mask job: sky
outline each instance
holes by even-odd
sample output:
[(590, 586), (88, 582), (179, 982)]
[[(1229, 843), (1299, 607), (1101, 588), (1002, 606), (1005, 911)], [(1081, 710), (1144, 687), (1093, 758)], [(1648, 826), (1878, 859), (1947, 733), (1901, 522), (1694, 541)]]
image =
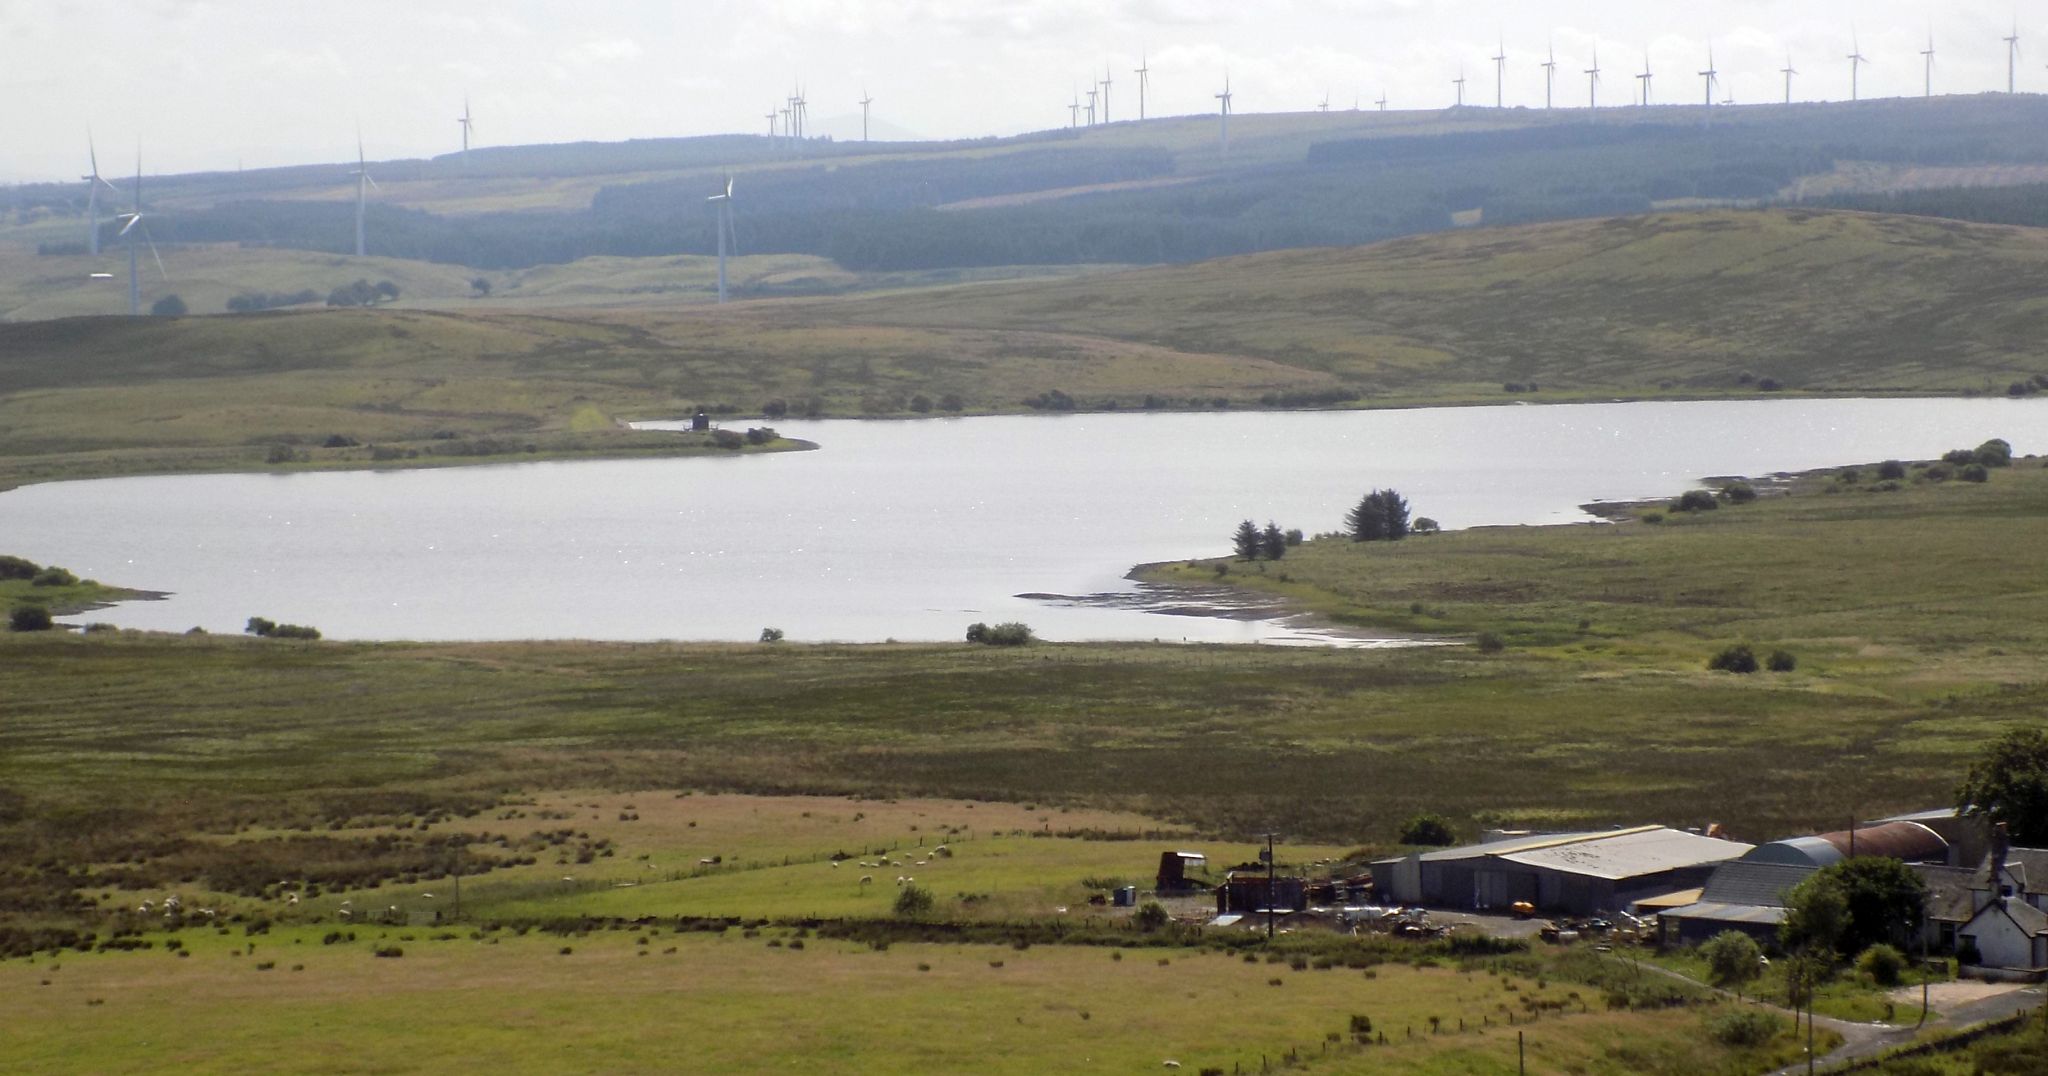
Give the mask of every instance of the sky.
[(148, 173), (331, 162), (352, 157), (358, 124), (371, 159), (438, 155), (460, 148), (456, 119), (469, 99), (479, 146), (767, 131), (765, 113), (801, 83), (816, 132), (857, 133), (861, 92), (872, 93), (876, 123), (928, 138), (1002, 135), (1067, 125), (1071, 98), (1109, 73), (1111, 120), (1135, 117), (1140, 58), (1150, 67), (1149, 115), (1212, 112), (1227, 71), (1239, 113), (1370, 106), (1384, 92), (1393, 110), (1449, 106), (1462, 67), (1468, 104), (1493, 104), (1493, 55), (1505, 44), (1507, 105), (1542, 106), (1546, 48), (1557, 52), (1557, 103), (1583, 106), (1595, 50), (1603, 67), (1602, 104), (1630, 104), (1647, 54), (1658, 102), (1698, 102), (1710, 43), (1726, 95), (1743, 104), (1782, 99), (1785, 58), (1792, 55), (1795, 100), (1847, 99), (1853, 38), (1870, 62), (1860, 74), (1863, 97), (1920, 94), (1923, 48), (1934, 33), (1937, 94), (2004, 89), (2007, 36), (2018, 17), (2021, 91), (2048, 92), (2048, 2), (2001, 0), (1926, 2), (1698, 0), (1679, 5), (1607, 0), (1425, 2), (1417, 0), (409, 0), (0, 0), (0, 182), (70, 179), (86, 171), (89, 130), (108, 174), (131, 170), (138, 144)]

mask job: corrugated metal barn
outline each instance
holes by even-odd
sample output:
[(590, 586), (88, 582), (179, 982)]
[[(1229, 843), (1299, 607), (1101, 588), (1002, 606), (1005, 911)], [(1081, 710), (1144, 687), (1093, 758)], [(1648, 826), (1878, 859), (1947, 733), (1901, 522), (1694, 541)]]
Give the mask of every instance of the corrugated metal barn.
[(1645, 826), (1628, 829), (1531, 836), (1423, 853), (1373, 864), (1375, 891), (1398, 903), (1473, 910), (1503, 910), (1524, 901), (1545, 912), (1584, 915), (1624, 909), (1639, 899), (1703, 885), (1715, 866), (1749, 852), (1753, 846), (1659, 826)]

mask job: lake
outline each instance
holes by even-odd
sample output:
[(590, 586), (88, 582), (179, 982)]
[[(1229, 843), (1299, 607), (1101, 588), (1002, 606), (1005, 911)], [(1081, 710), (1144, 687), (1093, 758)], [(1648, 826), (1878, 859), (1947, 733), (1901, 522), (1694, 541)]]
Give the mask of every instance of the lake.
[(952, 640), (973, 621), (1025, 620), (1044, 638), (1315, 642), (1333, 638), (1316, 626), (1240, 610), (1235, 616), (1169, 615), (1152, 609), (1175, 604), (1122, 578), (1137, 563), (1224, 555), (1239, 519), (1328, 532), (1370, 487), (1393, 486), (1446, 528), (1583, 521), (1582, 502), (1675, 494), (1702, 478), (1931, 456), (1999, 435), (2021, 453), (2048, 450), (2048, 401), (1982, 398), (1619, 403), (1378, 411), (1088, 415), (777, 423), (783, 433), (820, 442), (821, 451), (715, 459), (548, 462), (470, 468), (129, 478), (39, 485), (0, 494), (0, 549), (115, 584), (172, 592), (167, 601), (133, 602), (78, 618), (137, 628), (237, 632), (251, 615), (317, 626), (331, 638), (751, 640), (772, 625), (794, 640)]

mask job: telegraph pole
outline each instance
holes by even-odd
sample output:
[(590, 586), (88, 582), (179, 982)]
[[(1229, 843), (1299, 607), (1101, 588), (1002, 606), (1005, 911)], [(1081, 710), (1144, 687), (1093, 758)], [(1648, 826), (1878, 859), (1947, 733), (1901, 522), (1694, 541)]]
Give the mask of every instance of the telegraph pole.
[(1277, 834), (1265, 833), (1267, 844), (1264, 854), (1268, 875), (1267, 906), (1267, 937), (1269, 942), (1275, 937), (1276, 905), (1275, 872), (1276, 864), (1274, 852), (1274, 842)]

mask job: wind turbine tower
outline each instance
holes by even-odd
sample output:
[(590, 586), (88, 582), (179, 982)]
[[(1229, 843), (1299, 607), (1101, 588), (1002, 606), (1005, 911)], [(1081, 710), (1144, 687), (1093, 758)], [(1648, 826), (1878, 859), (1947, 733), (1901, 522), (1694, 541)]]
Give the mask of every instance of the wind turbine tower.
[(1070, 112), (1070, 128), (1078, 128), (1079, 124), (1079, 114), (1082, 108), (1078, 93), (1076, 91), (1073, 101), (1069, 106)]
[(1220, 150), (1222, 155), (1227, 157), (1228, 149), (1228, 120), (1232, 110), (1233, 96), (1227, 71), (1224, 91), (1214, 96), (1220, 103)]
[(1541, 65), (1545, 71), (1546, 92), (1545, 97), (1545, 109), (1550, 110), (1553, 106), (1553, 98), (1554, 80), (1557, 64), (1555, 58), (1554, 44), (1549, 47), (1549, 59)]
[(1852, 70), (1852, 102), (1860, 100), (1859, 84), (1860, 68), (1870, 61), (1860, 53), (1860, 45), (1852, 30), (1852, 53), (1845, 58), (1851, 62)]
[(737, 255), (737, 244), (733, 221), (733, 178), (728, 174), (723, 192), (706, 199), (713, 204), (717, 237), (718, 264), (717, 271), (717, 300), (720, 305), (727, 301), (727, 269), (728, 241), (730, 237), (732, 253)]
[(469, 100), (465, 96), (464, 107), (464, 112), (456, 121), (461, 128), (462, 136), (462, 159), (465, 166), (468, 164), (471, 139), (473, 131), (473, 122)]
[(863, 133), (862, 140), (864, 144), (869, 141), (869, 123), (870, 111), (873, 100), (871, 96), (864, 87), (860, 104), (862, 108), (862, 129)]
[(1935, 48), (1931, 27), (1929, 32), (1927, 48), (1921, 52), (1924, 62), (1924, 96), (1932, 98), (1932, 74), (1934, 66)]
[(1504, 37), (1499, 40), (1496, 54), (1492, 59), (1496, 69), (1496, 108), (1504, 108), (1504, 76), (1507, 59), (1505, 52)]
[(1110, 94), (1113, 81), (1111, 71), (1106, 68), (1104, 80), (1100, 83), (1102, 90), (1102, 121), (1106, 126), (1110, 121)]
[(357, 177), (358, 194), (355, 221), (355, 255), (359, 258), (366, 257), (366, 209), (369, 190), (378, 186), (367, 170), (362, 141), (359, 133), (359, 167), (352, 174)]
[(1646, 51), (1644, 71), (1634, 76), (1640, 85), (1640, 92), (1641, 104), (1647, 108), (1651, 103), (1652, 97), (1652, 83), (1653, 75), (1649, 56)]
[(1091, 88), (1087, 96), (1086, 110), (1089, 127), (1096, 125), (1098, 112), (1097, 105), (1100, 93), (1100, 87)]
[(1710, 110), (1714, 103), (1714, 91), (1718, 81), (1718, 71), (1714, 62), (1711, 44), (1709, 50), (1709, 60), (1707, 68), (1699, 73), (1705, 84), (1705, 104)]
[(1593, 61), (1592, 66), (1583, 72), (1589, 77), (1589, 109), (1597, 109), (1597, 93), (1601, 71), (1598, 61), (1596, 48), (1593, 53)]
[(1452, 81), (1456, 89), (1456, 93), (1455, 106), (1462, 107), (1464, 103), (1463, 97), (1464, 87), (1467, 80), (1461, 66), (1460, 76)]
[(1388, 101), (1384, 89), (1375, 103), (1378, 111), (1384, 113), (1387, 109)]
[(778, 134), (777, 124), (779, 112), (772, 108), (764, 117), (767, 123), (767, 135), (772, 148)]
[(1792, 59), (1788, 51), (1786, 66), (1779, 71), (1785, 77), (1785, 95), (1784, 100), (1787, 105), (1792, 104), (1792, 89), (1793, 79), (1798, 73), (1792, 62)]
[(129, 314), (138, 317), (142, 312), (139, 279), (139, 262), (138, 239), (147, 242), (159, 269), (160, 275), (164, 274), (162, 261), (148, 233), (141, 208), (140, 196), (142, 176), (140, 156), (138, 151), (131, 212), (116, 217), (125, 222), (116, 236), (127, 241), (129, 288)]
[(88, 138), (91, 173), (83, 177), (89, 184), (88, 204), (89, 230), (89, 253), (96, 258), (101, 252), (98, 198), (98, 190), (103, 187), (118, 194), (118, 189), (98, 172), (95, 147), (89, 131)]
[(2018, 29), (2015, 21), (2011, 34), (2002, 40), (2008, 45), (2008, 94), (2016, 93), (2016, 66), (2020, 54)]
[(1146, 101), (1149, 79), (1149, 59), (1141, 55), (1141, 66), (1133, 71), (1137, 78), (1137, 87), (1139, 95), (1139, 121), (1143, 122), (1146, 118)]

